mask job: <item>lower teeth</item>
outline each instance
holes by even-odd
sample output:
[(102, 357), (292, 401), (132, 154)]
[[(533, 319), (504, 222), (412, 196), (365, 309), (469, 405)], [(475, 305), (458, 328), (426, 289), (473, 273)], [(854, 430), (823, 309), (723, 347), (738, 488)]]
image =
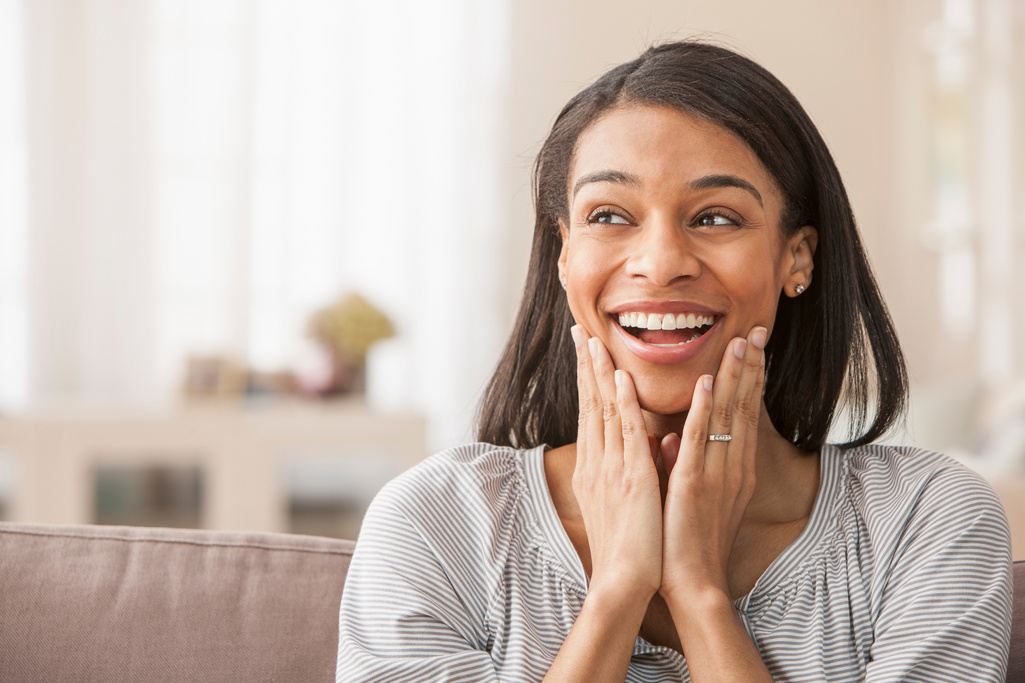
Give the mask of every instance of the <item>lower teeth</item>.
[(696, 332), (689, 340), (682, 342), (670, 344), (651, 344), (649, 345), (664, 348), (671, 348), (679, 346), (688, 344), (699, 338), (704, 333), (700, 332)]

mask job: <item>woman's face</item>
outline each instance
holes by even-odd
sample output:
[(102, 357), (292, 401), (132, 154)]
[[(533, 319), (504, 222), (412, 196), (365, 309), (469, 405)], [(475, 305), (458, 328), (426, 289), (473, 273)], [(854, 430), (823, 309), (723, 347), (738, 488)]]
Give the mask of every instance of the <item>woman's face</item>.
[(661, 415), (675, 415), (689, 409), (693, 388), (700, 374), (716, 374), (726, 346), (733, 337), (745, 337), (756, 324), (771, 330), (781, 290), (791, 294), (797, 284), (810, 284), (816, 232), (807, 226), (785, 240), (777, 224), (784, 204), (775, 182), (751, 149), (723, 128), (669, 108), (631, 104), (611, 110), (584, 131), (578, 141), (568, 183), (569, 225), (560, 223), (563, 241), (559, 262), (560, 275), (565, 278), (569, 306), (576, 321), (605, 343), (617, 368), (628, 371), (634, 379), (642, 409)]

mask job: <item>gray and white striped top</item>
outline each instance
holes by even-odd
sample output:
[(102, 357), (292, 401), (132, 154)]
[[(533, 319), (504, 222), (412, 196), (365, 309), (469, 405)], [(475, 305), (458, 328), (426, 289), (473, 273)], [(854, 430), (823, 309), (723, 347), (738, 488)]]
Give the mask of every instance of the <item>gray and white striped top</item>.
[[(876, 445), (844, 451), (827, 446), (822, 451), (821, 485), (810, 519), (800, 536), (769, 566), (750, 594), (736, 601), (738, 611), (776, 681), (1003, 681), (1010, 636), (1011, 583), (1009, 537), (1005, 513), (990, 487), (974, 474), (939, 453)], [(540, 681), (563, 644), (586, 595), (586, 576), (549, 497), (543, 466), (543, 448), (524, 451), (476, 443), (436, 455), (389, 484), (376, 498), (363, 523), (341, 604), (337, 682)], [(637, 638), (627, 682), (690, 681), (683, 656)]]

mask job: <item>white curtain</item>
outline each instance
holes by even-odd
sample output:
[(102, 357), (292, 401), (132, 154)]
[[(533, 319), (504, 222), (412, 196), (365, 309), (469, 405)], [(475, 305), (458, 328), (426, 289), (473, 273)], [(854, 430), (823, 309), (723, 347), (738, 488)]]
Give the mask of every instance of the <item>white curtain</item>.
[(360, 291), (394, 320), (399, 334), (371, 355), (369, 398), (382, 409), (417, 409), (430, 416), (432, 447), (465, 440), (476, 398), (503, 341), (496, 264), (507, 225), (498, 208), (508, 44), (505, 2), (388, 0), (369, 2), (322, 0), (35, 0), (27, 4), (30, 214), (26, 402), (64, 396), (160, 402), (177, 390), (186, 353), (230, 353), (260, 369), (285, 368), (299, 356), (308, 314), (349, 290)]
[(0, 0), (0, 412), (25, 403), (28, 389), (28, 374), (26, 365), (28, 330), (26, 178), (25, 138), (26, 134), (23, 23), (21, 3), (17, 0)]

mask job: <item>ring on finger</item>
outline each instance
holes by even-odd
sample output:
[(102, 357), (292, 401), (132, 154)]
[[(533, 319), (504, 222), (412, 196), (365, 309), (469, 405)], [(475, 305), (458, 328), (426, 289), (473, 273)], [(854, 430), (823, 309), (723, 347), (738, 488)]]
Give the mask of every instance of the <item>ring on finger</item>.
[(729, 434), (708, 434), (708, 441), (728, 442), (732, 440), (732, 436)]

